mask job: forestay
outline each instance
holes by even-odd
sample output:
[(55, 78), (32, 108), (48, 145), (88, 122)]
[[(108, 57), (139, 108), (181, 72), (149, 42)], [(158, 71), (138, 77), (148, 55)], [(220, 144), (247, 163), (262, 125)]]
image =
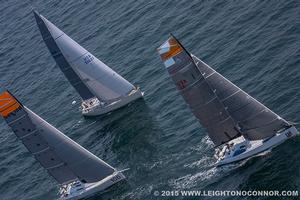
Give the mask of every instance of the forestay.
[(209, 137), (211, 138), (215, 145), (219, 145), (231, 140), (243, 134), (247, 138), (251, 140), (263, 139), (272, 136), (279, 130), (285, 127), (288, 123), (273, 112), (236, 86), (199, 59), (189, 54), (179, 42), (172, 36), (162, 45), (158, 49), (160, 55), (170, 75), (194, 114), (199, 120), (202, 125), (207, 129)]
[(135, 87), (125, 79), (102, 62), (81, 46), (41, 15), (38, 15), (43, 22), (47, 28), (63, 56), (67, 61), (71, 67), (77, 74), (84, 83), (89, 89), (97, 98), (107, 102), (110, 102), (128, 95)]
[(30, 152), (59, 184), (65, 184), (77, 180), (88, 183), (97, 182), (112, 174), (115, 170), (115, 169), (88, 151), (65, 135), (37, 115), (29, 109), (25, 107), (19, 102), (7, 91), (0, 89), (0, 113), (1, 115), (12, 129), (16, 135)]

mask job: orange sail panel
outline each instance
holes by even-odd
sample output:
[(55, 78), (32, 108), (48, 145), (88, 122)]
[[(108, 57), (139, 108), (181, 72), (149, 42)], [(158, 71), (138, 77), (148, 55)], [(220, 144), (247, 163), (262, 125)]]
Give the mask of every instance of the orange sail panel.
[(6, 117), (11, 113), (15, 111), (16, 110), (21, 107), (20, 103), (7, 91), (4, 91), (4, 92), (0, 94), (0, 112), (1, 116)]
[[(182, 52), (183, 50), (182, 48), (174, 38), (170, 38), (165, 44), (160, 47), (160, 49), (159, 49), (162, 60), (165, 61), (169, 59)], [(160, 51), (161, 50), (163, 51)]]

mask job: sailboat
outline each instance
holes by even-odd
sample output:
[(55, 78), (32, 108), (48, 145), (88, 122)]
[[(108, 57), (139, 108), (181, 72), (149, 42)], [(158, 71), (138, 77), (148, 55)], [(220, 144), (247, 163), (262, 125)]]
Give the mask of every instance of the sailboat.
[(290, 138), (299, 134), (296, 128), (290, 123), (278, 115), (235, 85), (201, 60), (195, 56), (189, 53), (175, 37), (172, 35), (158, 48), (158, 52), (166, 68), (184, 99), (192, 112), (206, 130), (215, 147), (216, 166), (219, 166), (242, 160), (253, 156), (265, 151), (269, 150)]
[(139, 98), (143, 97), (143, 92), (141, 92), (140, 88), (133, 85), (116, 72), (102, 62), (81, 46), (39, 13), (34, 10), (34, 15), (38, 26), (44, 41), (57, 64), (66, 77), (82, 98), (82, 102), (81, 106), (83, 115), (88, 116), (95, 116), (107, 113), (129, 104)]
[(59, 193), (59, 200), (75, 200), (91, 196), (96, 193), (101, 192), (125, 178), (121, 171), (117, 170), (78, 144), (48, 123), (28, 108), (22, 105), (10, 92), (5, 89), (0, 87), (0, 114), (11, 128), (15, 134), (22, 142), (28, 150), (48, 173), (57, 181), (60, 186)]

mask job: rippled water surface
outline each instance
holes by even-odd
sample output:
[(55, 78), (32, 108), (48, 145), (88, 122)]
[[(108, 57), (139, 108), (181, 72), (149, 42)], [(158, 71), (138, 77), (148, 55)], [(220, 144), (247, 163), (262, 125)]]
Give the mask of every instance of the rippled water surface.
[[(288, 120), (293, 121), (300, 121), (300, 33), (300, 1), (264, 1), (260, 0), (202, 1), (187, 0), (171, 1), (114, 0), (96, 1), (39, 0), (33, 1), (1, 0), (0, 12), (0, 82), (14, 93), (23, 103), (73, 139), (98, 156), (119, 169), (130, 168), (126, 173), (127, 182), (114, 186), (106, 193), (93, 198), (93, 200), (153, 199), (171, 199), (167, 197), (155, 197), (152, 191), (171, 190), (300, 190), (300, 167), (299, 138), (293, 139), (264, 155), (236, 165), (216, 169), (213, 166), (213, 147), (204, 130), (191, 113), (174, 87), (156, 52), (156, 48), (167, 38), (170, 32), (174, 33), (189, 51), (202, 59), (249, 93)], [(56, 65), (43, 41), (31, 11), (33, 7), (104, 62), (133, 83), (140, 86), (145, 92), (145, 99), (103, 117), (95, 118), (84, 118), (79, 111), (80, 97), (71, 86)], [(0, 200), (46, 200), (55, 199), (58, 187), (55, 182), (39, 165), (1, 119), (0, 126)], [(241, 199), (238, 197), (227, 197), (227, 199)]]

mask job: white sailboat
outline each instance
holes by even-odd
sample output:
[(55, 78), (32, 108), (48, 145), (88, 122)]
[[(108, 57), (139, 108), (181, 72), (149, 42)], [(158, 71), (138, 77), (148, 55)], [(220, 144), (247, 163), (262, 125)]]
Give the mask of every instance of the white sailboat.
[(271, 110), (259, 102), (213, 69), (198, 58), (187, 51), (172, 34), (169, 39), (158, 48), (158, 51), (164, 64), (178, 89), (193, 113), (202, 125), (206, 128), (208, 135), (216, 146), (216, 151), (215, 156), (217, 160), (216, 165), (218, 166), (242, 160), (273, 148), (290, 138), (299, 134), (296, 128)]
[(140, 88), (133, 85), (94, 56), (44, 17), (35, 11), (34, 12), (36, 21), (44, 41), (57, 64), (66, 77), (82, 98), (82, 114), (86, 116), (94, 116), (107, 113), (124, 106), (143, 96), (143, 92), (141, 92)]
[(0, 87), (0, 114), (11, 128), (15, 134), (22, 142), (28, 150), (35, 158), (60, 185), (59, 196), (60, 194), (59, 200), (75, 200), (91, 196), (106, 189), (125, 178), (121, 171), (117, 170), (97, 157), (65, 135), (19, 102), (11, 93)]

